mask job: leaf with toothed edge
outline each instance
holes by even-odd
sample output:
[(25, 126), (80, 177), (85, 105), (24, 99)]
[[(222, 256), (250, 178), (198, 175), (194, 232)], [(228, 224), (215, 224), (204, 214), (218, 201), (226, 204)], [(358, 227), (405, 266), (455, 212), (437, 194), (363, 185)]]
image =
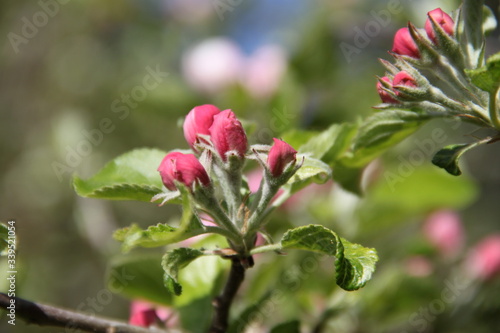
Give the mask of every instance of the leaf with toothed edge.
[(200, 234), (206, 233), (202, 225), (197, 216), (193, 214), (193, 204), (186, 188), (182, 187), (178, 190), (181, 192), (183, 205), (183, 213), (179, 223), (179, 227), (175, 228), (167, 224), (158, 223), (158, 225), (150, 226), (145, 230), (141, 229), (137, 224), (133, 224), (129, 227), (122, 228), (116, 231), (113, 236), (117, 240), (122, 242), (122, 251), (127, 252), (136, 247), (159, 247), (178, 242)]
[[(162, 192), (163, 185), (160, 177), (157, 171), (158, 166), (167, 153), (157, 149), (152, 149), (142, 148), (133, 150), (117, 157), (104, 166), (103, 168), (91, 177), (85, 180), (80, 178), (75, 174), (73, 178), (73, 185), (77, 194), (84, 197), (115, 200), (134, 200), (150, 202), (151, 198), (155, 195)], [(170, 202), (180, 203), (180, 200), (174, 200)]]
[(173, 250), (166, 253), (163, 257), (162, 262), (162, 266), (164, 270), (164, 284), (168, 291), (178, 296), (182, 294), (182, 286), (178, 283), (177, 278), (179, 270), (185, 267), (194, 260), (198, 258), (203, 255), (203, 252), (199, 250), (191, 248), (178, 248)]
[(325, 227), (320, 225), (309, 225), (289, 230), (285, 233), (281, 241), (281, 249), (300, 249), (336, 257), (335, 261), (336, 275), (336, 283), (345, 290), (350, 291), (356, 290), (362, 287), (370, 280), (375, 268), (378, 257), (374, 249), (362, 247), (361, 245), (351, 243), (337, 235), (337, 234)]

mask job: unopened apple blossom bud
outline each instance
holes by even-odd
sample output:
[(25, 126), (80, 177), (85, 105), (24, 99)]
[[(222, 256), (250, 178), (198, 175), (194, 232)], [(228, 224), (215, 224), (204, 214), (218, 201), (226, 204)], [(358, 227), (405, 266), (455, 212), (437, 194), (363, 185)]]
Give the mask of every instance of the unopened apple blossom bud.
[(400, 95), (397, 89), (398, 86), (417, 87), (417, 83), (413, 77), (405, 71), (401, 71), (394, 76), (393, 83), (392, 83), (394, 88), (395, 86), (395, 91), (396, 95)]
[(438, 8), (431, 11), (427, 14), (429, 18), (425, 21), (425, 30), (428, 36), (435, 44), (437, 43), (436, 36), (433, 25), (431, 19), (441, 27), (448, 35), (453, 36), (455, 23), (451, 17), (446, 13), (439, 8)]
[(407, 27), (398, 30), (395, 35), (394, 40), (392, 51), (393, 53), (401, 55), (405, 55), (413, 58), (420, 59), (420, 52)]
[[(379, 80), (376, 85), (377, 91), (383, 103), (397, 104), (400, 102), (396, 100), (387, 92), (387, 91), (383, 89), (383, 85)], [(392, 84), (391, 80), (387, 77), (385, 76), (381, 78), (380, 79), (389, 83), (392, 85)]]
[(185, 185), (190, 189), (196, 181), (207, 187), (210, 183), (210, 179), (206, 171), (202, 165), (193, 154), (185, 154), (178, 152), (171, 152), (165, 156), (158, 169), (161, 175), (162, 181), (166, 188), (172, 191), (176, 190), (175, 180)]
[(193, 150), (197, 151), (195, 144), (203, 141), (204, 140), (198, 136), (201, 135), (210, 135), (209, 129), (213, 122), (213, 117), (221, 111), (217, 107), (213, 105), (206, 104), (204, 105), (196, 106), (190, 111), (186, 117), (183, 125), (183, 129), (184, 135), (186, 140)]
[(247, 150), (248, 144), (246, 135), (242, 125), (231, 110), (225, 110), (215, 115), (213, 123), (209, 130), (213, 146), (224, 162), (227, 161), (227, 152), (235, 152), (239, 158), (243, 158)]
[(267, 163), (270, 171), (273, 176), (277, 177), (281, 176), (286, 166), (291, 162), (295, 163), (297, 151), (294, 149), (287, 143), (279, 139), (273, 138), (274, 144), (271, 148), (268, 155)]

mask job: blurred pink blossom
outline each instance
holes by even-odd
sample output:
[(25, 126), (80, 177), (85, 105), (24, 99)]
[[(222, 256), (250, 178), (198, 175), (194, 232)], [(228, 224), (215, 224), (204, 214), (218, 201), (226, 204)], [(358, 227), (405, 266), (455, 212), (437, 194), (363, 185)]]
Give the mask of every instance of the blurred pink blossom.
[(153, 304), (146, 301), (138, 300), (132, 300), (130, 308), (130, 313), (129, 324), (144, 327), (149, 327), (160, 322), (164, 322), (166, 325), (166, 327), (176, 327), (179, 323), (179, 319), (177, 313), (170, 308), (161, 306), (157, 306)]
[(253, 98), (268, 98), (278, 89), (281, 79), (287, 67), (287, 60), (285, 52), (279, 45), (265, 45), (260, 47), (250, 56), (245, 56), (239, 46), (230, 39), (219, 37), (205, 40), (192, 48), (184, 55), (182, 66), (183, 75), (191, 86), (204, 93), (215, 94), (235, 84), (241, 84)]
[(281, 47), (274, 45), (265, 45), (256, 50), (247, 60), (242, 75), (242, 84), (254, 98), (266, 98), (273, 94), (277, 89), (281, 79), (286, 69), (287, 62), (285, 53)]
[(239, 81), (241, 71), (244, 64), (244, 57), (238, 45), (229, 39), (225, 38), (212, 38), (204, 41), (190, 49), (184, 56), (182, 66), (183, 73), (188, 82), (195, 88), (203, 92), (213, 94), (218, 92)]
[(433, 268), (432, 264), (426, 257), (418, 255), (414, 255), (406, 259), (404, 265), (405, 270), (408, 275), (416, 277), (424, 277), (428, 276), (433, 272)]
[(466, 260), (466, 267), (469, 273), (473, 275), (474, 277), (482, 279), (489, 279), (500, 273), (500, 234), (494, 234), (496, 235), (491, 235), (481, 240), (469, 253)]
[(464, 237), (463, 230), (459, 215), (453, 211), (445, 210), (437, 211), (430, 215), (425, 222), (423, 229), (424, 234), (431, 244), (435, 246), (443, 257), (452, 258), (458, 254), (462, 247), (464, 242)]

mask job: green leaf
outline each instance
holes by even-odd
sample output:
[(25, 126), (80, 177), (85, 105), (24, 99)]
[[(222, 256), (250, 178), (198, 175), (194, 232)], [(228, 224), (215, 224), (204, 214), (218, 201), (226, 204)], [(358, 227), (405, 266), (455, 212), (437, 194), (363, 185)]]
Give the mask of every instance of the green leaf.
[(161, 304), (172, 305), (172, 295), (165, 289), (163, 281), (163, 270), (161, 266), (161, 254), (145, 255), (135, 254), (122, 257), (111, 260), (107, 271), (106, 278), (109, 290), (119, 293), (133, 299), (142, 299)]
[(352, 167), (346, 166), (340, 161), (334, 165), (332, 173), (334, 181), (342, 186), (342, 188), (358, 195), (362, 195), (361, 185), (361, 181), (364, 169), (364, 167)]
[(293, 129), (286, 132), (281, 136), (282, 140), (286, 142), (293, 147), (298, 148), (296, 147), (300, 147), (305, 143), (303, 142), (307, 142), (319, 134), (319, 132), (313, 131), (307, 131), (295, 129)]
[(196, 249), (190, 248), (178, 248), (168, 252), (163, 256), (162, 261), (162, 265), (164, 272), (164, 284), (168, 291), (173, 294), (179, 296), (182, 292), (182, 286), (178, 283), (177, 278), (179, 270), (183, 268), (196, 259), (205, 254), (201, 251)]
[(364, 286), (368, 280), (370, 280), (375, 268), (375, 263), (379, 260), (375, 250), (351, 243), (339, 237), (332, 231), (321, 225), (309, 225), (289, 230), (284, 235), (281, 241), (281, 249), (300, 249), (336, 257), (335, 263), (336, 271), (336, 283), (342, 288), (348, 291), (356, 290)]
[[(291, 186), (292, 190), (292, 193), (297, 191), (312, 183), (322, 184), (326, 182), (331, 176), (331, 168), (326, 164), (320, 160), (308, 156), (304, 158), (304, 162), (298, 170), (287, 182), (287, 186)], [(298, 163), (302, 162), (301, 161), (302, 156), (297, 156)]]
[(351, 142), (355, 135), (356, 126), (353, 124), (346, 123), (342, 124), (334, 124), (324, 131), (315, 136), (310, 139), (298, 149), (299, 153), (307, 154), (317, 159), (320, 159), (329, 164), (333, 162), (343, 153), (348, 150)]
[(136, 200), (150, 202), (151, 198), (162, 191), (162, 183), (159, 175), (157, 169), (161, 161), (167, 153), (160, 150), (141, 148), (124, 154), (116, 158), (107, 164), (97, 173), (89, 179), (84, 180), (75, 175), (73, 179), (73, 183), (75, 190), (80, 196), (93, 198), (119, 200)]
[(437, 166), (444, 169), (449, 173), (454, 176), (458, 176), (462, 174), (458, 164), (459, 160), (464, 153), (476, 145), (475, 143), (471, 144), (459, 144), (449, 145), (443, 148), (436, 153), (432, 159), (432, 163)]
[(127, 252), (136, 247), (159, 247), (174, 243), (202, 234), (206, 232), (203, 227), (197, 216), (193, 215), (193, 204), (188, 192), (185, 188), (181, 188), (180, 191), (182, 196), (183, 208), (183, 212), (178, 229), (166, 224), (159, 223), (154, 226), (150, 226), (145, 230), (141, 229), (137, 224), (133, 224), (129, 227), (122, 228), (116, 231), (113, 236), (116, 240), (123, 242), (122, 247), (123, 252)]
[(355, 167), (363, 167), (383, 152), (388, 148), (395, 145), (414, 132), (426, 121), (430, 119), (429, 115), (414, 112), (397, 110), (391, 110), (377, 113), (367, 118), (360, 127), (357, 137), (355, 138), (352, 155), (342, 160), (346, 166)]
[(469, 70), (465, 70), (470, 79), (471, 79), (472, 83), (481, 89), (490, 93), (496, 93), (500, 86), (500, 52), (489, 57), (487, 61), (486, 60), (486, 65), (480, 68)]
[(361, 245), (351, 243), (341, 237), (339, 244), (343, 248), (343, 252), (339, 247), (337, 258), (335, 262), (337, 280), (337, 284), (346, 290), (356, 290), (362, 287), (370, 280), (375, 268), (375, 264), (378, 260), (378, 257), (374, 249), (362, 247)]

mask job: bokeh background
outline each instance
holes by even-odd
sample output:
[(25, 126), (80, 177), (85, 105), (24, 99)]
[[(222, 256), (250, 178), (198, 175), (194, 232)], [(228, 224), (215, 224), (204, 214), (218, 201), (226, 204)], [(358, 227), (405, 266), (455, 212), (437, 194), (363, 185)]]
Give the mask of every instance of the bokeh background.
[[(0, 1), (0, 34), (4, 38), (0, 52), (0, 221), (16, 220), (18, 243), (17, 296), (67, 308), (89, 310), (88, 300), (107, 288), (105, 278), (109, 261), (120, 256), (120, 245), (111, 238), (113, 230), (134, 223), (145, 226), (180, 216), (179, 207), (130, 202), (109, 202), (77, 197), (71, 185), (72, 174), (89, 177), (111, 159), (136, 147), (187, 148), (178, 123), (196, 105), (212, 103), (223, 109), (230, 108), (241, 118), (256, 123), (251, 142), (266, 143), (290, 129), (322, 130), (333, 123), (356, 121), (373, 113), (370, 107), (380, 102), (375, 89), (376, 75), (384, 75), (377, 58), (390, 59), (393, 34), (409, 20), (422, 28), (427, 11), (440, 7), (449, 13), (459, 6), (459, 1), (298, 1), (157, 0), (137, 1), (113, 1)], [(264, 255), (250, 273), (235, 312), (259, 300), (269, 289), (281, 289), (288, 299), (279, 304), (271, 304), (249, 332), (266, 332), (274, 324), (300, 319), (304, 331), (329, 332), (494, 332), (500, 330), (500, 279), (478, 263), (500, 257), (499, 241), (500, 157), (498, 145), (489, 145), (470, 152), (464, 160), (465, 174), (457, 179), (430, 165), (431, 154), (420, 147), (435, 127), (444, 129), (448, 144), (469, 140), (476, 134), (470, 126), (433, 121), (371, 165), (365, 177), (366, 196), (359, 198), (331, 183), (305, 191), (269, 223), (272, 234), (279, 236), (287, 227), (320, 222), (350, 239), (379, 250), (380, 261), (374, 279), (360, 292), (346, 293), (334, 287), (331, 262), (315, 261), (300, 253), (282, 257)], [(127, 321), (130, 301), (115, 293), (95, 313)], [(15, 328), (0, 318), (0, 332), (60, 332), (64, 330), (25, 325), (18, 317)], [(393, 192), (387, 172), (397, 172), (405, 164), (410, 169), (400, 192)], [(487, 55), (500, 51), (498, 28), (488, 39)], [(408, 165), (410, 154), (422, 149), (427, 159)], [(5, 259), (0, 259), (0, 290), (6, 290)], [(457, 284), (455, 298), (442, 299), (451, 282)], [(371, 36), (360, 37), (359, 31), (378, 24)], [(498, 17), (499, 1), (486, 1)], [(490, 236), (486, 251), (476, 246)], [(189, 331), (204, 331), (191, 323)]]

